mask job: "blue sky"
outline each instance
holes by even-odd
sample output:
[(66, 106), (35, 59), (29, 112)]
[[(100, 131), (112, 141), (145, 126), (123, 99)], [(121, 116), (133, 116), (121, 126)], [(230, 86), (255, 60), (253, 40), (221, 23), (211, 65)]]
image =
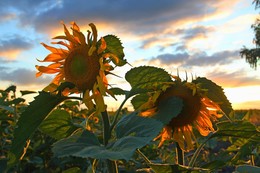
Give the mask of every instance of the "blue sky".
[[(47, 75), (35, 79), (35, 65), (40, 63), (36, 59), (44, 59), (49, 53), (40, 43), (50, 44), (52, 37), (63, 33), (62, 20), (69, 28), (70, 22), (75, 21), (80, 27), (82, 31), (87, 31), (89, 23), (93, 22), (97, 26), (99, 37), (109, 34), (116, 34), (123, 43), (126, 59), (135, 67), (142, 65), (151, 65), (164, 68), (169, 72), (176, 75), (177, 68), (184, 77), (186, 73), (207, 78), (222, 86), (234, 108), (260, 108), (260, 69), (254, 70), (239, 55), (239, 50), (244, 46), (253, 47), (252, 40), (254, 35), (251, 27), (259, 13), (250, 0), (234, 0), (230, 1), (222, 0), (215, 1), (203, 0), (184, 1), (172, 0), (116, 0), (112, 1), (106, 0), (73, 0), (24, 0), (20, 1), (10, 0), (8, 1), (0, 1), (0, 74), (1, 90), (12, 84), (18, 85), (18, 90), (40, 90), (51, 81), (53, 76)], [(123, 78), (109, 78), (111, 84), (115, 84), (119, 87), (129, 87)], [(117, 68), (114, 72), (122, 77), (132, 67)], [(116, 103), (111, 106), (115, 109), (121, 103)]]

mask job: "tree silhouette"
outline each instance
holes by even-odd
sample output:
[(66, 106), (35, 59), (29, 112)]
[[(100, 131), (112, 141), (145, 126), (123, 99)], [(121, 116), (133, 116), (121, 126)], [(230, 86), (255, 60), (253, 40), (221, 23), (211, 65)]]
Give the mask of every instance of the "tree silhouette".
[[(256, 69), (257, 67), (257, 62), (259, 61), (260, 57), (260, 19), (256, 19), (256, 22), (250, 27), (254, 30), (255, 36), (253, 40), (254, 43), (256, 47), (251, 49), (249, 49), (246, 47), (245, 46), (241, 49), (240, 54), (242, 58), (244, 57), (246, 58), (246, 62), (248, 62), (252, 68)], [(260, 8), (260, 0), (254, 0), (253, 3), (254, 4), (256, 9)]]

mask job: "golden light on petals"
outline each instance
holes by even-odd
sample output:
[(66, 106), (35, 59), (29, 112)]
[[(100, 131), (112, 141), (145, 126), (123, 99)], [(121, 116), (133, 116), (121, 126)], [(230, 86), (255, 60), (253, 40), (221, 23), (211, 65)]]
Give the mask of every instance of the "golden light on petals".
[[(92, 23), (89, 24), (91, 31), (89, 29), (86, 37), (80, 30), (79, 26), (74, 22), (71, 23), (72, 27), (70, 28), (72, 32), (69, 31), (65, 24), (61, 22), (63, 26), (64, 32), (65, 35), (56, 36), (52, 39), (60, 39), (57, 41), (52, 42), (52, 44), (56, 44), (60, 47), (58, 48), (48, 45), (44, 43), (41, 43), (45, 48), (51, 52), (42, 60), (37, 60), (40, 62), (50, 62), (49, 66), (43, 66), (37, 65), (35, 66), (38, 71), (36, 74), (36, 78), (44, 74), (56, 74), (52, 82), (49, 86), (44, 89), (46, 91), (53, 92), (57, 91), (55, 87), (57, 88), (61, 83), (65, 82), (69, 82), (74, 84), (76, 88), (65, 88), (62, 95), (67, 95), (71, 93), (83, 93), (83, 101), (89, 109), (94, 109), (98, 112), (104, 111), (106, 108), (103, 97), (107, 93), (108, 82), (104, 71), (109, 71), (113, 69), (107, 62), (103, 61), (104, 57), (104, 52), (107, 46), (106, 42), (103, 37), (99, 40), (101, 44), (98, 44), (97, 31), (96, 26)], [(60, 46), (66, 47), (61, 49)]]
[[(168, 140), (172, 138), (178, 143), (182, 150), (187, 151), (193, 149), (194, 142), (196, 139), (193, 133), (193, 128), (196, 128), (202, 136), (206, 136), (210, 133), (214, 131), (212, 122), (223, 115), (218, 113), (222, 111), (219, 106), (208, 98), (199, 93), (199, 89), (193, 87), (197, 87), (191, 83), (178, 81), (173, 85), (160, 94), (158, 98), (155, 103), (155, 108), (154, 106), (148, 109), (141, 112), (140, 115), (143, 116), (152, 116), (158, 111), (159, 107), (156, 106), (162, 101), (171, 97), (177, 97), (182, 99), (183, 103), (183, 107), (180, 113), (170, 121), (168, 125), (164, 127), (164, 128), (160, 135), (156, 139), (160, 138), (159, 147), (163, 144), (165, 140)], [(148, 102), (143, 105), (149, 105)]]

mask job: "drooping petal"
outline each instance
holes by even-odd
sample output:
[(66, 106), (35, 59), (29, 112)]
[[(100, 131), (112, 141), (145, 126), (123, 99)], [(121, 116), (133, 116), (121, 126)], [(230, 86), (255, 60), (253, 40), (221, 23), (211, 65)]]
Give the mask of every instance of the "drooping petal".
[(160, 135), (156, 138), (153, 140), (157, 140), (160, 136), (161, 140), (159, 144), (158, 147), (161, 147), (163, 145), (164, 141), (169, 140), (170, 140), (172, 135), (172, 131), (171, 127), (167, 126), (163, 128), (163, 130)]
[(188, 126), (184, 126), (182, 129), (182, 132), (184, 136), (184, 140), (186, 144), (186, 148), (187, 146), (186, 150), (188, 151), (192, 149), (193, 149), (192, 138), (192, 133), (191, 135), (192, 131), (192, 127), (190, 125), (186, 125)]
[(173, 137), (176, 142), (178, 142), (179, 145), (182, 150), (185, 150), (185, 146), (182, 130), (179, 128), (175, 128), (174, 130)]

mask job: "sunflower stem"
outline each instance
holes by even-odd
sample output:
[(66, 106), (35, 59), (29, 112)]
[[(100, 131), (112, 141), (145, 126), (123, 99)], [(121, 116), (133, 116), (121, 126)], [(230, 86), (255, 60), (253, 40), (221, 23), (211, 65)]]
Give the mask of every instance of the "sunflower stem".
[[(109, 140), (111, 136), (110, 124), (109, 117), (107, 111), (103, 111), (105, 112), (101, 112), (103, 123), (103, 143), (105, 147), (107, 145)], [(117, 166), (116, 161), (114, 161), (107, 159), (106, 161), (108, 169), (108, 172), (111, 173), (118, 173), (118, 169)]]
[(144, 159), (147, 164), (153, 163), (139, 150), (141, 149), (136, 149), (136, 152)]
[(124, 105), (128, 98), (125, 98), (121, 104), (117, 111), (114, 119), (110, 127), (110, 134), (112, 130), (115, 126), (117, 122), (118, 117)]
[(177, 162), (177, 164), (181, 165), (185, 165), (184, 158), (184, 154), (183, 150), (182, 150), (177, 142), (176, 143), (176, 151), (177, 155), (176, 153), (177, 160), (176, 158)]
[(103, 123), (103, 144), (106, 146), (110, 137), (111, 137), (110, 130), (110, 124), (108, 115), (107, 111), (103, 111), (105, 112), (101, 112)]
[(208, 143), (209, 139), (210, 139), (212, 138), (207, 138), (196, 150), (190, 161), (188, 166), (193, 168), (195, 164), (195, 162), (200, 152), (205, 145), (207, 141)]

